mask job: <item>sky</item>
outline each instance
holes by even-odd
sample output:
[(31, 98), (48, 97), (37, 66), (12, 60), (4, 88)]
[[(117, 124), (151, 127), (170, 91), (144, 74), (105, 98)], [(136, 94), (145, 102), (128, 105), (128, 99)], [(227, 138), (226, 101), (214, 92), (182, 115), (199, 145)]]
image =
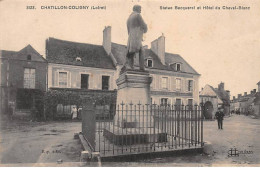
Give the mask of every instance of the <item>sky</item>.
[[(126, 45), (127, 39), (127, 34), (126, 21), (132, 10), (133, 5), (138, 4), (142, 6), (142, 15), (144, 20), (148, 26), (148, 31), (145, 35), (143, 45), (148, 45), (150, 48), (150, 42), (159, 37), (163, 33), (166, 38), (166, 51), (172, 53), (181, 55), (197, 72), (201, 74), (200, 81), (200, 89), (207, 84), (211, 85), (215, 88), (221, 82), (225, 82), (225, 89), (231, 91), (231, 96), (257, 89), (256, 83), (260, 81), (260, 0), (152, 0), (148, 1), (142, 0), (127, 0), (123, 1), (119, 0), (96, 0), (92, 1), (88, 0), (0, 0), (0, 49), (18, 51), (30, 44), (42, 55), (45, 57), (45, 41), (48, 37), (52, 37), (64, 40), (101, 45), (103, 37), (103, 28), (108, 25), (112, 27), (112, 41), (118, 43)], [(160, 10), (160, 6), (169, 6), (167, 7), (181, 6), (185, 7), (190, 6), (214, 6), (226, 6), (230, 7), (237, 6), (249, 6), (251, 10)], [(49, 5), (56, 6), (64, 5), (87, 6), (106, 6), (106, 10), (44, 10), (40, 7)], [(34, 10), (26, 10), (27, 5), (33, 5), (37, 8)]]

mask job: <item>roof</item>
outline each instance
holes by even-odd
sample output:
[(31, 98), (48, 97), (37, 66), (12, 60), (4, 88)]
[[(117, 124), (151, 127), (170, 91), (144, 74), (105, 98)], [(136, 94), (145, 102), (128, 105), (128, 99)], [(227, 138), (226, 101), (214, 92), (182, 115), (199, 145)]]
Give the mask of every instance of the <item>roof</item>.
[[(205, 89), (207, 85), (216, 95), (223, 103), (224, 104), (228, 105), (230, 104), (230, 100), (229, 95), (225, 90), (220, 90), (217, 88), (212, 87), (212, 86), (207, 84), (204, 89)], [(204, 96), (206, 94), (202, 94), (200, 91), (200, 96)]]
[(234, 98), (236, 99), (231, 101), (234, 102), (247, 102), (249, 99), (254, 98), (255, 100), (255, 101), (259, 99), (255, 99), (259, 94), (258, 93), (260, 92), (252, 92), (254, 93), (250, 92), (252, 93), (245, 95), (247, 96), (244, 95), (237, 98)]
[[(102, 45), (95, 45), (91, 44), (74, 42), (56, 39), (54, 38), (50, 38), (46, 40), (46, 58), (49, 63), (63, 64), (70, 65), (84, 66), (89, 67), (102, 68), (111, 69), (115, 69), (113, 62), (111, 58), (106, 52)], [(81, 61), (77, 61), (76, 59), (77, 57), (81, 58)]]
[(212, 87), (213, 89), (217, 95), (223, 102), (225, 104), (230, 104), (230, 98), (228, 94), (225, 90), (219, 90), (218, 88), (214, 88), (211, 86), (210, 85), (211, 89)]
[(11, 58), (16, 52), (17, 51), (13, 51), (1, 50), (1, 57), (6, 58)]
[(30, 44), (28, 45), (19, 51), (12, 51), (2, 50), (2, 57), (5, 58), (17, 60), (27, 60), (27, 56), (29, 55), (31, 56), (31, 60), (34, 61), (46, 62), (45, 57), (44, 59), (42, 55), (40, 55)]
[[(160, 60), (158, 56), (150, 49), (146, 49), (145, 52), (145, 58), (152, 58), (153, 60), (153, 68), (150, 69), (156, 69), (165, 70), (174, 71), (169, 65), (169, 64), (178, 63), (182, 63), (182, 72), (186, 73), (197, 74), (198, 74), (180, 55), (176, 54), (169, 53), (165, 53), (165, 59), (166, 65), (163, 65)], [(124, 45), (119, 44), (115, 43), (112, 43), (111, 51), (118, 63), (118, 64), (122, 65), (125, 63), (125, 59), (127, 51), (127, 47)], [(139, 62), (138, 60), (137, 63)]]

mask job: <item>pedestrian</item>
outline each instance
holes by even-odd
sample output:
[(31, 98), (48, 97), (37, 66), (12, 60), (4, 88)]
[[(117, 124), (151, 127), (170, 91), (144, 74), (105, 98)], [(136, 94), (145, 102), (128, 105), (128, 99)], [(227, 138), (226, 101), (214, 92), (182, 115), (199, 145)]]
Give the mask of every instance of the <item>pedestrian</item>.
[(76, 106), (73, 106), (71, 113), (71, 116), (72, 120), (77, 119), (77, 110)]
[(223, 124), (224, 114), (222, 110), (220, 109), (222, 108), (218, 108), (218, 110), (215, 115), (216, 118), (218, 122), (218, 129), (223, 129)]

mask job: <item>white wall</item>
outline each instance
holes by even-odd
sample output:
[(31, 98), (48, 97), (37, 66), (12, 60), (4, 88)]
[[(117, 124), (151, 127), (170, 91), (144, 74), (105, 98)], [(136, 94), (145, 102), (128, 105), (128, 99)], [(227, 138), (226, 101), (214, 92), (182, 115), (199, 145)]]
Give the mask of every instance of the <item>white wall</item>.
[(67, 88), (76, 88), (80, 89), (81, 87), (81, 74), (88, 74), (89, 76), (89, 89), (97, 90), (101, 90), (102, 88), (102, 76), (110, 76), (109, 83), (109, 90), (113, 90), (117, 88), (116, 85), (115, 80), (116, 70), (106, 69), (88, 67), (74, 66), (69, 65), (55, 64), (49, 63), (48, 68), (48, 88), (54, 87), (59, 88), (58, 83), (58, 73), (59, 71), (63, 71), (68, 73), (68, 84)]

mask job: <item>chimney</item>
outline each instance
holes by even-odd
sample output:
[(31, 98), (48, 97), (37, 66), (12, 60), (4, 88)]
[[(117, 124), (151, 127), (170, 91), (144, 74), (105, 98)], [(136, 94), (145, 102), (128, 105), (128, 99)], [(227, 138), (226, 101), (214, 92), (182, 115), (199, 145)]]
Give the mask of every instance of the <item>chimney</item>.
[(256, 89), (253, 89), (253, 93), (256, 93)]
[(234, 95), (233, 98), (234, 101), (236, 99)]
[(229, 98), (230, 100), (230, 91), (228, 90), (225, 91), (227, 92)]
[(224, 83), (222, 81), (218, 86), (218, 90), (224, 90)]
[(242, 95), (243, 94), (238, 94), (238, 100)]
[(159, 37), (159, 38), (151, 42), (151, 49), (159, 58), (162, 64), (165, 65), (165, 38), (163, 34)]
[(251, 89), (250, 94), (253, 94), (255, 92), (252, 90)]
[(108, 55), (111, 53), (111, 26), (106, 26), (104, 30), (103, 31), (103, 46)]
[(244, 96), (247, 96), (247, 92), (244, 92)]
[(258, 92), (260, 92), (260, 81), (257, 83), (258, 87)]

